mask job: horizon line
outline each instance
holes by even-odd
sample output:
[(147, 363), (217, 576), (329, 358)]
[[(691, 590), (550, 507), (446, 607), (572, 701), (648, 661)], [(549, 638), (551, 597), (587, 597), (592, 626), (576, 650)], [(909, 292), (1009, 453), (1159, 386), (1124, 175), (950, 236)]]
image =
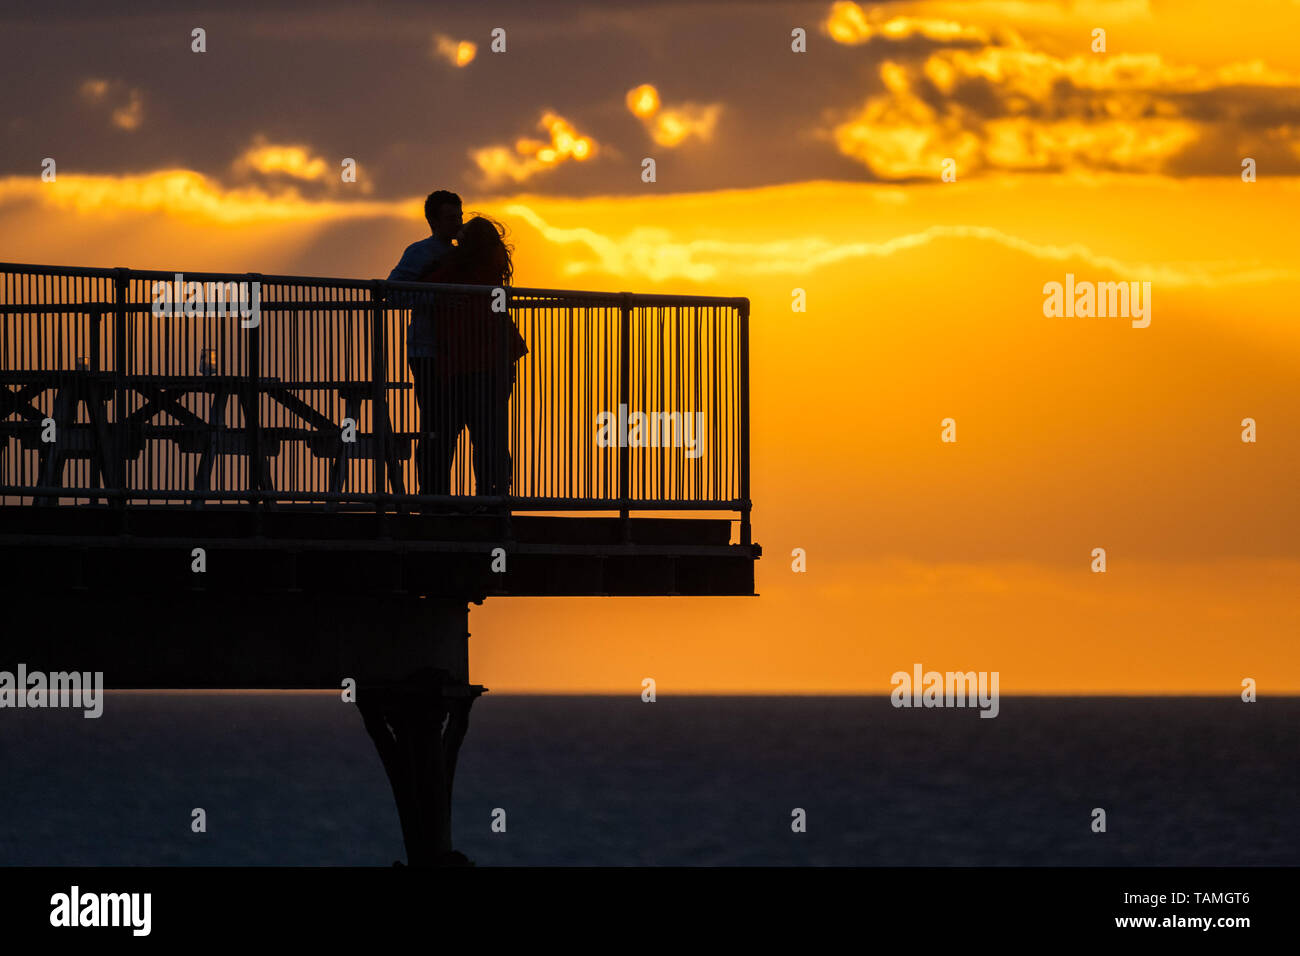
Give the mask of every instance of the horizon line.
[[(1240, 692), (1226, 693), (1199, 691), (1112, 691), (1091, 692), (1029, 691), (1009, 693), (999, 693), (999, 697), (1022, 698), (1175, 698), (1240, 699)], [(342, 688), (103, 688), (103, 693), (128, 694), (263, 694), (335, 695), (342, 692)], [(788, 690), (754, 691), (691, 690), (670, 692), (669, 697), (810, 697), (889, 698), (895, 691), (844, 691), (840, 690), (794, 691)], [(640, 691), (516, 690), (493, 691), (489, 688), (485, 693), (495, 697), (523, 697), (527, 696), (640, 698)], [(1300, 689), (1267, 694), (1268, 699), (1300, 698)]]

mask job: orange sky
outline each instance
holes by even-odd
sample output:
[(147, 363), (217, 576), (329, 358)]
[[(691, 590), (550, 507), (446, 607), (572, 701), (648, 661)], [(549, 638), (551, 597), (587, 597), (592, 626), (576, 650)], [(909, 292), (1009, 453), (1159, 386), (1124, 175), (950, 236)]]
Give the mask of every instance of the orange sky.
[[(826, 122), (823, 143), (837, 142), (879, 181), (821, 180), (677, 193), (664, 186), (629, 195), (555, 195), (530, 173), (511, 195), (466, 196), (466, 208), (499, 216), (512, 227), (520, 286), (746, 295), (752, 300), (753, 461), (758, 599), (494, 599), (471, 612), (473, 678), (497, 691), (639, 692), (642, 678), (655, 677), (659, 692), (887, 692), (895, 670), (999, 670), (1002, 693), (1238, 693), (1243, 677), (1256, 678), (1262, 695), (1300, 692), (1300, 325), (1300, 177), (1260, 169), (1257, 183), (1240, 181), (1241, 142), (1202, 127), (1182, 96), (1212, 88), (1224, 100), (1262, 96), (1300, 70), (1291, 42), (1300, 5), (1271, 5), (1272, 28), (1247, 30), (1219, 5), (1105, 4), (983, 4), (893, 4), (920, 34), (945, 21), (988, 33), (1014, 23), (1024, 43), (941, 50), (948, 61), (876, 62), (885, 90), (876, 103)], [(176, 168), (63, 174), (51, 185), (29, 174), (0, 177), (0, 258), (20, 262), (369, 277), (386, 275), (405, 244), (422, 236), (418, 197), (319, 195)], [(943, 111), (920, 95), (925, 75), (993, 70), (1013, 88), (1019, 48), (1039, 52), (1034, 71), (1060, 70), (1105, 99), (1113, 74), (1098, 75), (1085, 39), (1096, 8), (1108, 10), (1112, 55), (1133, 54), (1124, 76), (1144, 71), (1174, 112), (1130, 113), (1131, 83), (1108, 119), (972, 118), (956, 94)], [(1152, 282), (1152, 325), (1138, 330), (1125, 318), (1045, 318), (1043, 286), (1070, 273), (1082, 280)], [(954, 152), (962, 156), (957, 183), (940, 183), (936, 164)], [(1267, 141), (1298, 156), (1300, 123)], [(1094, 547), (1107, 548), (1108, 573), (1089, 571)], [(940, 443), (940, 421), (956, 419), (957, 443)], [(791, 549), (806, 549), (808, 573), (791, 572)], [(1258, 421), (1258, 442), (1239, 440), (1244, 417)], [(792, 289), (806, 290), (807, 312), (791, 312)], [(1220, 163), (1220, 175), (1186, 171), (1184, 165)]]

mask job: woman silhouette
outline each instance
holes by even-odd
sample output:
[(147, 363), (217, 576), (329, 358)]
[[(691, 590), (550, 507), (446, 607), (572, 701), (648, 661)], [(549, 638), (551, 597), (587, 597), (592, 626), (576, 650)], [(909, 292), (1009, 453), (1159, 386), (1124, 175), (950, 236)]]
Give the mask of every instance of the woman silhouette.
[[(434, 308), (435, 350), (432, 380), (416, 386), (421, 415), (435, 424), (431, 466), (435, 481), (450, 489), (449, 474), (461, 428), (469, 428), (476, 493), (480, 495), (506, 495), (510, 489), (513, 465), (509, 450), (509, 401), (515, 380), (515, 363), (529, 351), (505, 308), (504, 294), (470, 295), (437, 295)], [(487, 217), (476, 216), (465, 223), (457, 237), (458, 244), (420, 279), (424, 282), (487, 286), (503, 289), (510, 284), (513, 273), (510, 247), (504, 242), (505, 227)]]

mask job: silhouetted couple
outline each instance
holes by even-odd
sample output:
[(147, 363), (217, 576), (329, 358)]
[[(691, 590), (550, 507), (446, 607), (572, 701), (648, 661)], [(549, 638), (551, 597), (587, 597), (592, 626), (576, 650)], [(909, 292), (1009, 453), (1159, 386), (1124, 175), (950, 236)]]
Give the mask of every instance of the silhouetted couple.
[[(506, 495), (511, 485), (512, 462), (509, 450), (509, 400), (516, 377), (515, 364), (528, 350), (504, 306), (503, 296), (438, 293), (421, 299), (413, 308), (407, 335), (408, 357), (421, 421), (416, 470), (421, 494), (451, 494), (450, 472), (461, 429), (469, 428), (476, 493), (480, 495)], [(407, 247), (389, 280), (486, 286), (504, 289), (512, 280), (511, 248), (504, 242), (504, 229), (493, 220), (478, 215), (462, 224), (462, 202), (455, 193), (439, 189), (425, 200), (425, 216), (433, 235)]]

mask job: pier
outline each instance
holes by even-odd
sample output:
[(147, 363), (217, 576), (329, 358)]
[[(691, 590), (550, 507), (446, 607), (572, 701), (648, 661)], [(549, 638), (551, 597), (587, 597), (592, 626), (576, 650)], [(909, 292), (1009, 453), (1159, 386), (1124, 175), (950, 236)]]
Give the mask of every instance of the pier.
[[(469, 681), (470, 608), (509, 597), (753, 595), (757, 546), (751, 528), (748, 299), (438, 285), (344, 279), (0, 264), (0, 669), (102, 671), (108, 688), (355, 688), (355, 703), (392, 784), (410, 866), (455, 863), (450, 808), (456, 764), (474, 702), (486, 689)], [(406, 352), (406, 327), (419, 309), (438, 321), (478, 330), (481, 317), (513, 322), (528, 351), (515, 365), (502, 447), (473, 448), (468, 431), (435, 436), (420, 414)], [(509, 458), (508, 493), (478, 493), (474, 451)], [(448, 475), (420, 475), (419, 449), (439, 437), (456, 449)], [(204, 294), (176, 296), (180, 288), (257, 290), (216, 303)]]

